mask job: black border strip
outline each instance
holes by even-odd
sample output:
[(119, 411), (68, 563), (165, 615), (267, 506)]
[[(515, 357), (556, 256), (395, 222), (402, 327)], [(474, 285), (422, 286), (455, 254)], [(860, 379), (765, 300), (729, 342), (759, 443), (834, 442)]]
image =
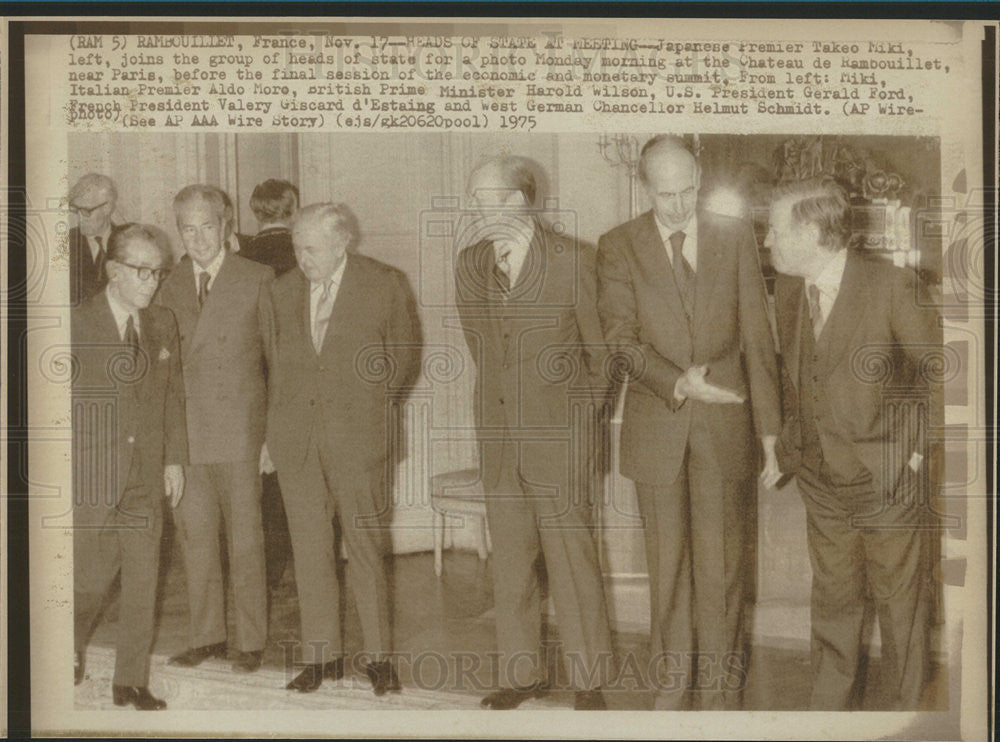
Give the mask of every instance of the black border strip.
[[(995, 155), (997, 144), (998, 102), (998, 83), (996, 62), (997, 46), (997, 27), (987, 27), (982, 45), (982, 112), (983, 120), (982, 141), (984, 161), (983, 166), (983, 233), (984, 237), (983, 256), (984, 297), (994, 305), (985, 310), (983, 379), (988, 381), (985, 386), (987, 465), (986, 469), (987, 521), (986, 564), (992, 566), (996, 557), (994, 520), (996, 509), (996, 463), (994, 446), (996, 441), (996, 418), (994, 406), (997, 377), (994, 335), (997, 325), (996, 281), (997, 239), (998, 235), (995, 210), (997, 205), (997, 163)], [(988, 704), (988, 729), (994, 729), (995, 705), (997, 698), (995, 651), (996, 638), (991, 630), (998, 606), (994, 575), (988, 569), (987, 590), (987, 677), (993, 680), (993, 704)]]
[(12, 739), (29, 737), (31, 727), (30, 682), (29, 541), (27, 442), (27, 386), (24, 382), (27, 363), (25, 339), (27, 314), (25, 292), (17, 289), (26, 285), (27, 271), (27, 254), (25, 241), (26, 191), (24, 104), (24, 35), (11, 30), (8, 40), (8, 196), (7, 233), (8, 301), (6, 305), (7, 319), (7, 419), (5, 425), (7, 436), (6, 457), (8, 472), (6, 485), (7, 503), (7, 542), (8, 586), (6, 603), (8, 626), (8, 733)]

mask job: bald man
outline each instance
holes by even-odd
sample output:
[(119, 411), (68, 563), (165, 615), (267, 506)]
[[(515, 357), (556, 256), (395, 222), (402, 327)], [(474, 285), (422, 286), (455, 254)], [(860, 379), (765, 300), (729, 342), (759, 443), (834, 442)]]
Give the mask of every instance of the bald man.
[(68, 194), (69, 210), (78, 217), (78, 224), (70, 229), (68, 237), (70, 262), (70, 289), (71, 305), (76, 306), (100, 292), (106, 284), (105, 262), (111, 236), (116, 227), (111, 220), (117, 204), (117, 191), (114, 181), (102, 174), (89, 173), (79, 178)]
[(610, 632), (596, 544), (591, 529), (589, 485), (594, 457), (590, 433), (597, 427), (609, 387), (602, 372), (606, 351), (597, 314), (593, 247), (580, 245), (573, 234), (556, 234), (534, 216), (535, 178), (526, 160), (514, 156), (487, 160), (474, 170), (467, 185), (479, 239), (459, 253), (456, 270), (456, 300), (466, 340), (477, 369), (475, 406), (482, 479), (493, 546), (492, 563), (501, 687), (481, 700), (484, 707), (506, 711), (544, 693), (546, 681), (541, 660), (541, 594), (537, 563), (543, 557), (576, 710), (603, 710), (607, 705), (601, 689), (609, 680), (611, 655)]
[(621, 442), (621, 474), (634, 480), (644, 523), (651, 595), (652, 680), (656, 688), (655, 706), (660, 709), (739, 708), (747, 676), (750, 620), (755, 573), (756, 481), (760, 443), (766, 456), (762, 478), (769, 484), (778, 478), (775, 440), (781, 427), (775, 350), (767, 314), (764, 288), (754, 238), (747, 222), (697, 210), (701, 166), (677, 137), (656, 137), (642, 149), (639, 168), (640, 180), (654, 208), (601, 237), (598, 252), (598, 307), (607, 342), (629, 369)]

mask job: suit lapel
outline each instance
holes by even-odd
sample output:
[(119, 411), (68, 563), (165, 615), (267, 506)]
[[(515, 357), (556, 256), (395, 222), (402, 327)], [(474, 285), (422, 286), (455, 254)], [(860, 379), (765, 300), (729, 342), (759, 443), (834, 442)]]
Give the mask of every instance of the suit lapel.
[(673, 327), (678, 329), (671, 332), (671, 358), (688, 359), (680, 362), (685, 363), (690, 360), (693, 350), (691, 325), (684, 308), (674, 277), (673, 270), (655, 222), (653, 213), (651, 210), (638, 219), (631, 239), (640, 275), (645, 277), (655, 288), (655, 295), (661, 299), (674, 317)]
[[(192, 349), (196, 348), (206, 337), (210, 331), (210, 327), (220, 325), (219, 320), (227, 305), (225, 298), (227, 294), (236, 282), (236, 269), (234, 258), (227, 252), (224, 256), (218, 272), (207, 295), (204, 306), (200, 308), (196, 331), (192, 344)], [(197, 307), (197, 296), (192, 278), (189, 285), (194, 301)]]
[(697, 214), (698, 237), (695, 278), (696, 292), (692, 334), (696, 336), (706, 317), (710, 315), (712, 304), (711, 299), (720, 272), (718, 267), (721, 256), (721, 246), (714, 233), (712, 222), (702, 219), (701, 215)]
[(779, 274), (776, 279), (775, 289), (777, 318), (780, 352), (794, 386), (798, 389), (801, 357), (801, 338), (804, 289), (804, 279)]
[(871, 290), (871, 280), (862, 263), (862, 259), (852, 251), (848, 253), (843, 277), (837, 297), (817, 340), (817, 347), (821, 368), (829, 369), (846, 352), (855, 329), (863, 317), (868, 305), (866, 298)]
[(347, 326), (351, 310), (355, 307), (363, 305), (360, 299), (356, 295), (359, 291), (355, 262), (349, 253), (345, 257), (346, 262), (337, 292), (325, 330), (320, 355), (328, 352), (332, 344), (329, 340), (337, 333), (337, 328)]

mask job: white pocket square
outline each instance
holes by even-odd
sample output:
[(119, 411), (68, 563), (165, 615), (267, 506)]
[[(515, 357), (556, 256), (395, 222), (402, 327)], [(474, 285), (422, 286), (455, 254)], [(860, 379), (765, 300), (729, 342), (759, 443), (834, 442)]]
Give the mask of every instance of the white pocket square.
[(169, 351), (165, 347), (161, 349), (157, 360), (164, 361), (169, 359), (171, 355)]

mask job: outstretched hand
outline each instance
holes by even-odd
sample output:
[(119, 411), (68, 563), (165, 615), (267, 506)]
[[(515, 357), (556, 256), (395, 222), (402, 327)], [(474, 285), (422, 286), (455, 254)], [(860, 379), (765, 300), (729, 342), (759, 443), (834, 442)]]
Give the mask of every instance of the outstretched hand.
[(707, 403), (722, 404), (741, 404), (745, 401), (744, 397), (727, 388), (711, 384), (704, 379), (709, 371), (706, 365), (690, 367), (677, 381), (675, 387), (675, 396), (681, 399), (691, 399)]

